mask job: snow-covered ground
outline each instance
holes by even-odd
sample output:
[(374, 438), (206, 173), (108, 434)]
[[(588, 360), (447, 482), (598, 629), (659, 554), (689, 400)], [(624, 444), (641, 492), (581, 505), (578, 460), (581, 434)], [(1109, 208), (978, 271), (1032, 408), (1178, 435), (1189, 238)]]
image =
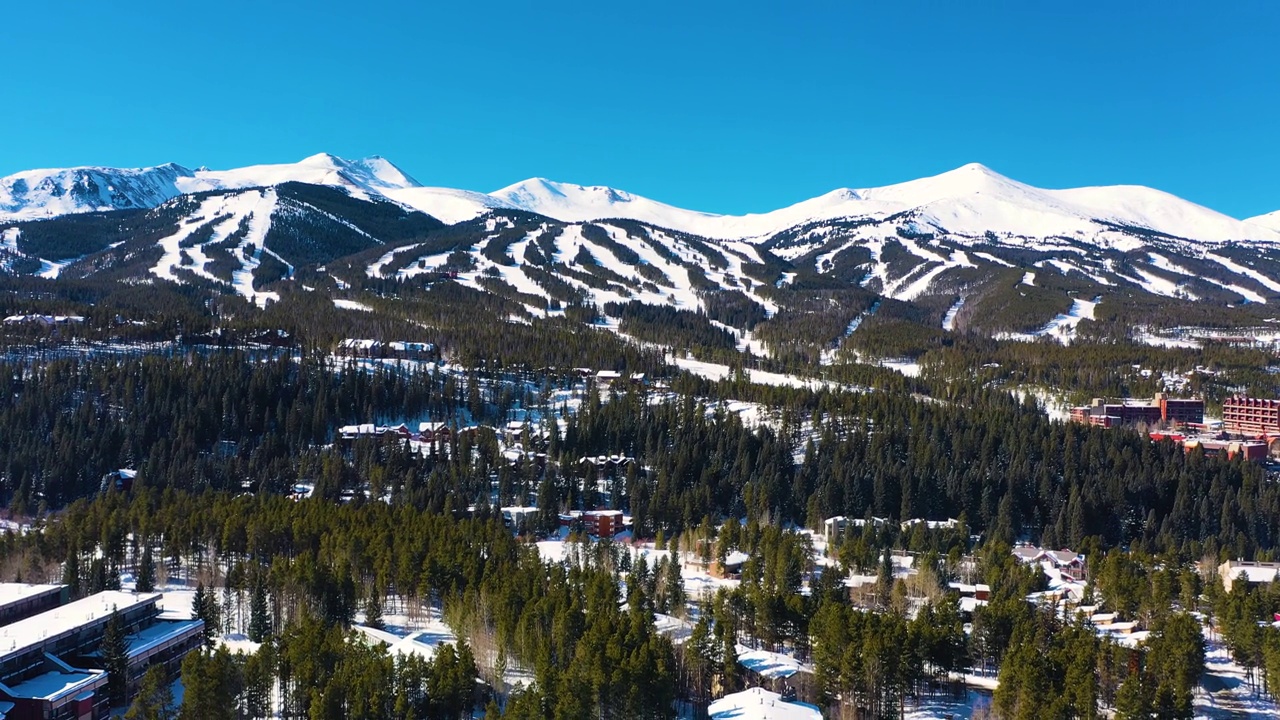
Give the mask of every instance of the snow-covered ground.
[(373, 308), (365, 304), (356, 301), (345, 299), (334, 298), (333, 303), (337, 308), (355, 311), (368, 312), (372, 312)]
[[(225, 286), (226, 282), (206, 270), (209, 259), (203, 249), (224, 242), (246, 222), (248, 230), (231, 253), (241, 263), (241, 267), (233, 272), (231, 284), (240, 295), (260, 305), (279, 299), (278, 294), (254, 291), (253, 272), (261, 263), (263, 252), (281, 259), (263, 246), (278, 201), (276, 190), (269, 189), (214, 196), (205, 199), (199, 208), (176, 233), (160, 240), (162, 257), (149, 271), (159, 278), (176, 282), (182, 282), (174, 270), (181, 269)], [(213, 219), (219, 219), (211, 225), (212, 235), (202, 243), (192, 244), (187, 241), (197, 232), (211, 223)], [(290, 275), (293, 268), (285, 263)]]
[(942, 329), (946, 331), (955, 331), (955, 318), (966, 301), (966, 297), (962, 296), (948, 309), (944, 316), (942, 324)]
[[(838, 389), (856, 390), (856, 388), (814, 378), (806, 378), (791, 374), (776, 373), (753, 369), (746, 369), (746, 376), (750, 382), (764, 385), (783, 386), (816, 390), (825, 389), (834, 390)], [(723, 380), (732, 376), (733, 372), (729, 366), (721, 364), (668, 355), (667, 362), (696, 375), (715, 381)]]
[(957, 720), (971, 718), (976, 709), (988, 707), (992, 699), (989, 693), (969, 688), (963, 698), (951, 698), (944, 695), (932, 695), (922, 698), (918, 704), (909, 703), (902, 717), (906, 720)]
[(1244, 668), (1232, 660), (1229, 651), (1217, 636), (1206, 631), (1206, 652), (1205, 669), (1200, 686), (1193, 699), (1195, 717), (1215, 720), (1231, 718), (1280, 718), (1280, 710), (1273, 699), (1249, 687)]

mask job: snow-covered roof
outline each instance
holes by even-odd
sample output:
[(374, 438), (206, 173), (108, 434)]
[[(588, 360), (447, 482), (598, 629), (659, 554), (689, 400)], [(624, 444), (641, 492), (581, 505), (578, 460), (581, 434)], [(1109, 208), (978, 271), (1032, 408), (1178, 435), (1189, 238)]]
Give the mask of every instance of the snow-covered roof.
[(945, 528), (950, 529), (958, 526), (958, 520), (954, 519), (950, 519), (943, 521), (938, 521), (928, 520), (921, 518), (914, 518), (904, 521), (901, 525), (902, 529), (906, 530), (916, 525), (922, 524), (932, 530)]
[(386, 644), (388, 653), (394, 655), (415, 655), (429, 660), (433, 658), (438, 648), (443, 645), (451, 644), (457, 640), (446, 628), (430, 628), (414, 632), (402, 637), (386, 631), (362, 625), (352, 625), (352, 628), (371, 642)]
[(175, 638), (181, 637), (203, 626), (203, 620), (167, 621), (161, 620), (128, 638), (128, 656), (132, 658)]
[(948, 587), (964, 595), (971, 595), (984, 592), (990, 592), (990, 586), (986, 584), (970, 584), (958, 582), (949, 582)]
[(795, 658), (791, 656), (764, 650), (754, 650), (740, 644), (737, 648), (739, 664), (765, 678), (785, 678), (790, 677), (802, 669), (802, 664)]
[(161, 593), (140, 594), (121, 591), (104, 591), (0, 628), (0, 658), (8, 657), (45, 643), (56, 636), (71, 632), (90, 623), (107, 618), (115, 611), (125, 612), (139, 606), (156, 602), (162, 597)]
[(728, 695), (710, 704), (708, 708), (709, 717), (713, 720), (822, 720), (822, 714), (817, 707), (804, 703), (783, 701), (779, 694), (758, 687), (754, 687), (741, 692)]
[(737, 565), (741, 565), (751, 558), (747, 553), (736, 550), (728, 552), (724, 561), (724, 565), (728, 566)]
[(60, 591), (63, 586), (20, 583), (0, 583), (0, 607), (32, 598), (54, 591)]
[(101, 671), (66, 672), (62, 671), (51, 671), (12, 686), (2, 686), (11, 697), (39, 699), (49, 701), (57, 700), (70, 694), (84, 691), (91, 688), (97, 681), (106, 679), (106, 673)]

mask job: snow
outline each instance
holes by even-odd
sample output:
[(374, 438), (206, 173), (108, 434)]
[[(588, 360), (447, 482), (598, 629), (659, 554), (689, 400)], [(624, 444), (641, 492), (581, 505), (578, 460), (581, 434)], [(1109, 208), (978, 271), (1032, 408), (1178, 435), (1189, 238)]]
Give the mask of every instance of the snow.
[(1249, 218), (1245, 220), (1245, 222), (1275, 231), (1280, 232), (1280, 210), (1269, 213)]
[[(945, 696), (927, 695), (919, 699), (918, 703), (906, 710), (903, 716), (904, 720), (954, 720), (972, 717), (977, 709), (989, 706), (991, 701), (990, 690), (982, 683), (971, 682), (966, 678), (968, 688), (963, 699), (953, 699)], [(968, 676), (975, 680), (991, 682), (991, 678)], [(986, 692), (971, 688), (982, 687)]]
[(955, 331), (955, 320), (958, 313), (965, 303), (966, 298), (962, 296), (950, 307), (944, 316), (942, 324), (942, 329), (946, 331)]
[(406, 253), (422, 245), (418, 243), (392, 249), (383, 255), (366, 269), (367, 276), (375, 278), (379, 278), (384, 277), (383, 270), (387, 264), (391, 262), (397, 254)]
[(47, 638), (107, 617), (117, 610), (123, 612), (161, 597), (158, 593), (141, 594), (119, 591), (103, 591), (26, 619), (12, 623), (0, 629), (0, 654), (8, 656), (41, 642)]
[(411, 278), (417, 275), (433, 271), (437, 268), (445, 264), (448, 260), (450, 253), (446, 252), (437, 254), (419, 257), (415, 262), (397, 272), (397, 279), (406, 279)]
[(105, 672), (67, 672), (54, 670), (19, 683), (11, 689), (17, 698), (38, 698), (46, 700), (58, 699), (71, 693), (89, 689), (95, 682), (105, 676)]
[(1021, 284), (1024, 285), (1031, 286), (1035, 286), (1035, 280), (1036, 272), (1029, 271), (1025, 272)]
[(1010, 263), (989, 253), (983, 252), (975, 252), (972, 253), (974, 255), (988, 261), (989, 262), (1011, 268), (1015, 266)]
[[(232, 283), (237, 293), (261, 306), (265, 306), (268, 300), (279, 300), (277, 293), (260, 293), (255, 291), (253, 283), (253, 272), (261, 263), (261, 256), (264, 251), (265, 238), (270, 226), (270, 217), (276, 206), (277, 200), (276, 190), (272, 188), (260, 193), (251, 193), (259, 196), (249, 217), (249, 228), (245, 236), (237, 246), (235, 252), (242, 262), (241, 269), (232, 272)], [(254, 248), (253, 254), (247, 257), (243, 254), (251, 244)]]
[(1141, 331), (1134, 334), (1134, 339), (1138, 342), (1155, 347), (1180, 348), (1200, 348), (1202, 344), (1197, 341), (1183, 338), (1160, 336), (1147, 331)]
[(1187, 296), (1186, 291), (1178, 284), (1165, 278), (1136, 267), (1134, 269), (1139, 278), (1117, 274), (1121, 278), (1138, 285), (1148, 292), (1154, 294), (1169, 297), (1182, 297)]
[(1025, 341), (1033, 341), (1041, 337), (1048, 336), (1058, 340), (1064, 344), (1068, 344), (1074, 339), (1079, 323), (1084, 320), (1095, 320), (1095, 310), (1101, 299), (1100, 295), (1092, 300), (1073, 299), (1072, 307), (1066, 312), (1058, 315), (1047, 323), (1044, 327), (1031, 333), (1000, 333), (996, 335), (997, 339), (1007, 339)]
[(340, 309), (365, 312), (372, 312), (373, 308), (360, 302), (344, 299), (334, 298), (333, 302), (336, 307)]
[(0, 583), (0, 607), (2, 607), (54, 591), (60, 590), (62, 586), (58, 585), (15, 583)]
[(88, 167), (23, 171), (0, 179), (0, 220), (32, 220), (73, 213), (154, 207), (181, 194), (177, 184), (179, 179), (192, 176), (193, 172), (177, 165), (169, 164), (155, 167), (128, 169)]
[[(381, 643), (388, 646), (387, 651), (393, 655), (415, 655), (428, 660), (433, 658), (440, 647), (456, 643), (457, 639), (453, 632), (438, 617), (427, 620), (423, 627), (411, 630), (403, 626), (388, 624), (384, 630), (356, 624), (351, 627), (374, 644)], [(393, 615), (392, 620), (399, 619)]]
[[(205, 268), (209, 260), (203, 249), (224, 241), (247, 220), (249, 230), (231, 253), (242, 263), (241, 268), (233, 272), (232, 285), (239, 295), (264, 306), (267, 300), (279, 300), (276, 293), (256, 292), (253, 286), (252, 271), (259, 266), (263, 252), (280, 259), (274, 252), (264, 248), (265, 238), (279, 198), (274, 188), (208, 197), (176, 233), (162, 239), (158, 243), (162, 250), (161, 259), (149, 270), (153, 275), (166, 280), (182, 282), (175, 270), (180, 268), (217, 283), (226, 284), (223, 280), (209, 273)], [(210, 238), (198, 246), (183, 248), (183, 243), (193, 234), (209, 223), (210, 219), (226, 217), (213, 225)], [(254, 253), (246, 258), (244, 252), (249, 245), (254, 245)], [(183, 252), (193, 260), (191, 265), (183, 265)], [(284, 262), (291, 276), (293, 267)]]
[(906, 377), (919, 377), (921, 373), (921, 366), (918, 362), (914, 362), (902, 360), (884, 360), (879, 363), (882, 367), (896, 371)]
[[(339, 187), (357, 198), (384, 198), (420, 210), (450, 224), (471, 220), (493, 209), (516, 209), (539, 213), (568, 223), (626, 218), (722, 241), (758, 241), (780, 231), (814, 222), (843, 219), (880, 223), (892, 215), (911, 213), (909, 224), (924, 232), (940, 231), (979, 242), (991, 231), (1006, 242), (1027, 244), (1031, 239), (1065, 238), (1090, 239), (1123, 252), (1140, 246), (1143, 242), (1111, 226), (1148, 228), (1171, 236), (1209, 243), (1236, 241), (1280, 242), (1280, 222), (1275, 213), (1241, 221), (1157, 190), (1134, 185), (1047, 190), (1019, 183), (975, 163), (933, 176), (877, 188), (840, 189), (769, 212), (732, 216), (683, 209), (610, 187), (574, 185), (535, 177), (488, 194), (466, 190), (423, 186), (380, 156), (351, 161), (321, 153), (291, 164), (261, 165), (221, 171), (187, 169), (173, 164), (141, 169), (83, 168), (27, 171), (0, 179), (0, 219), (34, 219), (76, 212), (154, 207), (183, 193), (273, 186), (290, 181)], [(1008, 264), (977, 252), (976, 256), (1000, 264)]]
[(450, 225), (474, 219), (495, 208), (504, 208), (509, 207), (500, 200), (479, 192), (438, 187), (408, 187), (383, 191), (385, 196), (402, 204), (425, 213)]
[(0, 232), (0, 250), (12, 254), (21, 254), (17, 244), (21, 234), (21, 230), (15, 227), (13, 228), (7, 228)]
[(812, 671), (812, 668), (807, 668), (794, 658), (788, 655), (762, 650), (755, 650), (739, 644), (736, 648), (738, 655), (738, 661), (742, 666), (766, 679), (787, 678), (803, 670)]
[(385, 159), (375, 156), (358, 160), (348, 160), (321, 153), (291, 164), (260, 165), (221, 171), (202, 169), (194, 171), (174, 164), (132, 169), (93, 167), (24, 171), (0, 180), (0, 219), (20, 220), (44, 218), (73, 213), (154, 207), (182, 194), (218, 190), (232, 190), (273, 186), (288, 182), (298, 182), (339, 187), (358, 197), (370, 197), (418, 186), (417, 182)]
[(1206, 646), (1205, 668), (1200, 687), (1193, 695), (1193, 710), (1196, 718), (1280, 718), (1280, 710), (1274, 701), (1258, 691), (1250, 689), (1246, 678), (1247, 674), (1244, 668), (1232, 660), (1230, 653), (1219, 637), (1205, 628)]
[(233, 654), (251, 655), (256, 654), (261, 647), (261, 643), (252, 641), (248, 636), (241, 633), (232, 633), (223, 636), (217, 639), (217, 643), (219, 647), (223, 647)]
[[(754, 369), (746, 369), (747, 380), (756, 384), (810, 389), (815, 390), (824, 389), (838, 389), (844, 387), (836, 383), (812, 378), (806, 378), (790, 374), (775, 373)], [(726, 379), (732, 375), (731, 369), (726, 365), (672, 356), (668, 355), (667, 362), (691, 373), (715, 381)]]
[(201, 170), (177, 178), (175, 184), (181, 192), (188, 193), (215, 190), (267, 187), (289, 182), (295, 182), (342, 187), (360, 198), (408, 187), (417, 187), (418, 183), (384, 159), (376, 156), (360, 160), (346, 160), (323, 152), (290, 164), (259, 165), (223, 171)]
[(783, 701), (780, 694), (757, 687), (753, 687), (744, 691), (728, 695), (710, 704), (707, 709), (710, 720), (822, 720), (822, 712), (815, 706), (804, 703)]
[(1252, 290), (1207, 276), (1203, 276), (1173, 262), (1166, 257), (1157, 253), (1148, 253), (1152, 265), (1166, 271), (1190, 277), (1197, 277), (1240, 295), (1248, 302), (1265, 304), (1266, 300), (1262, 295)]
[[(932, 268), (903, 288), (899, 286), (893, 286), (886, 289), (885, 295), (901, 301), (910, 301), (915, 299), (926, 291), (938, 275), (954, 266), (949, 264), (943, 264)], [(912, 273), (909, 274), (904, 277), (910, 277)]]
[(1205, 253), (1203, 258), (1217, 263), (1237, 274), (1251, 278), (1270, 290), (1280, 293), (1280, 282), (1277, 282), (1257, 271), (1239, 264), (1225, 257), (1212, 253)]

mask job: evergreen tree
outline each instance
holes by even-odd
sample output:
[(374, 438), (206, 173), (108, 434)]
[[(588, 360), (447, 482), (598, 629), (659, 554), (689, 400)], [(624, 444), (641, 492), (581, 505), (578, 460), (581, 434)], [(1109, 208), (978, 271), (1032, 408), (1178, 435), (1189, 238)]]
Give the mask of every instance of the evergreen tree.
[(81, 578), (79, 553), (73, 548), (68, 554), (63, 564), (62, 583), (67, 586), (70, 600), (78, 599), (81, 595)]
[(260, 579), (255, 581), (250, 603), (250, 618), (248, 630), (249, 639), (260, 644), (266, 640), (271, 630), (271, 620), (269, 612), (267, 593), (265, 585)]
[(149, 667), (141, 680), (139, 692), (124, 717), (128, 720), (174, 720), (176, 713), (175, 702), (170, 682), (162, 664), (156, 664)]
[(106, 624), (99, 652), (108, 675), (107, 691), (112, 707), (118, 707), (124, 704), (128, 690), (128, 645), (122, 618), (118, 611), (113, 611)]
[(138, 570), (136, 581), (136, 590), (141, 593), (148, 593), (155, 590), (156, 572), (155, 564), (150, 543), (146, 543), (142, 555)]
[(220, 610), (215, 596), (204, 588), (203, 583), (198, 583), (193, 602), (193, 613), (196, 619), (204, 621), (204, 635), (206, 647), (212, 649), (219, 635), (221, 616)]
[(365, 625), (378, 629), (383, 629), (383, 616), (382, 607), (383, 603), (382, 592), (376, 585), (370, 589), (364, 605)]
[(178, 716), (179, 720), (235, 720), (241, 688), (242, 678), (236, 662), (224, 646), (216, 651), (196, 651), (188, 654), (182, 664), (182, 677), (184, 693)]

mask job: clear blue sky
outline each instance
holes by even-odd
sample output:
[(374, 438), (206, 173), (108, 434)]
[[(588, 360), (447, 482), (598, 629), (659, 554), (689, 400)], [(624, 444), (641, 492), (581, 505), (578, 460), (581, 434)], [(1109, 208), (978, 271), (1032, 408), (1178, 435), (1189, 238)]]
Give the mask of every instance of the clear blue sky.
[(322, 150), (349, 157), (382, 154), (424, 183), (489, 191), (531, 176), (618, 187), (677, 205), (718, 212), (763, 211), (842, 187), (874, 186), (937, 173), (976, 160), (1016, 179), (1046, 187), (1135, 182), (1158, 187), (1238, 217), (1280, 210), (1280, 4), (1269, 0), (1214, 2), (847, 1), (763, 2), (376, 2), (132, 2), (13, 2), (0, 13), (0, 176), (24, 169), (89, 164), (135, 166), (167, 162), (218, 168), (296, 160)]

